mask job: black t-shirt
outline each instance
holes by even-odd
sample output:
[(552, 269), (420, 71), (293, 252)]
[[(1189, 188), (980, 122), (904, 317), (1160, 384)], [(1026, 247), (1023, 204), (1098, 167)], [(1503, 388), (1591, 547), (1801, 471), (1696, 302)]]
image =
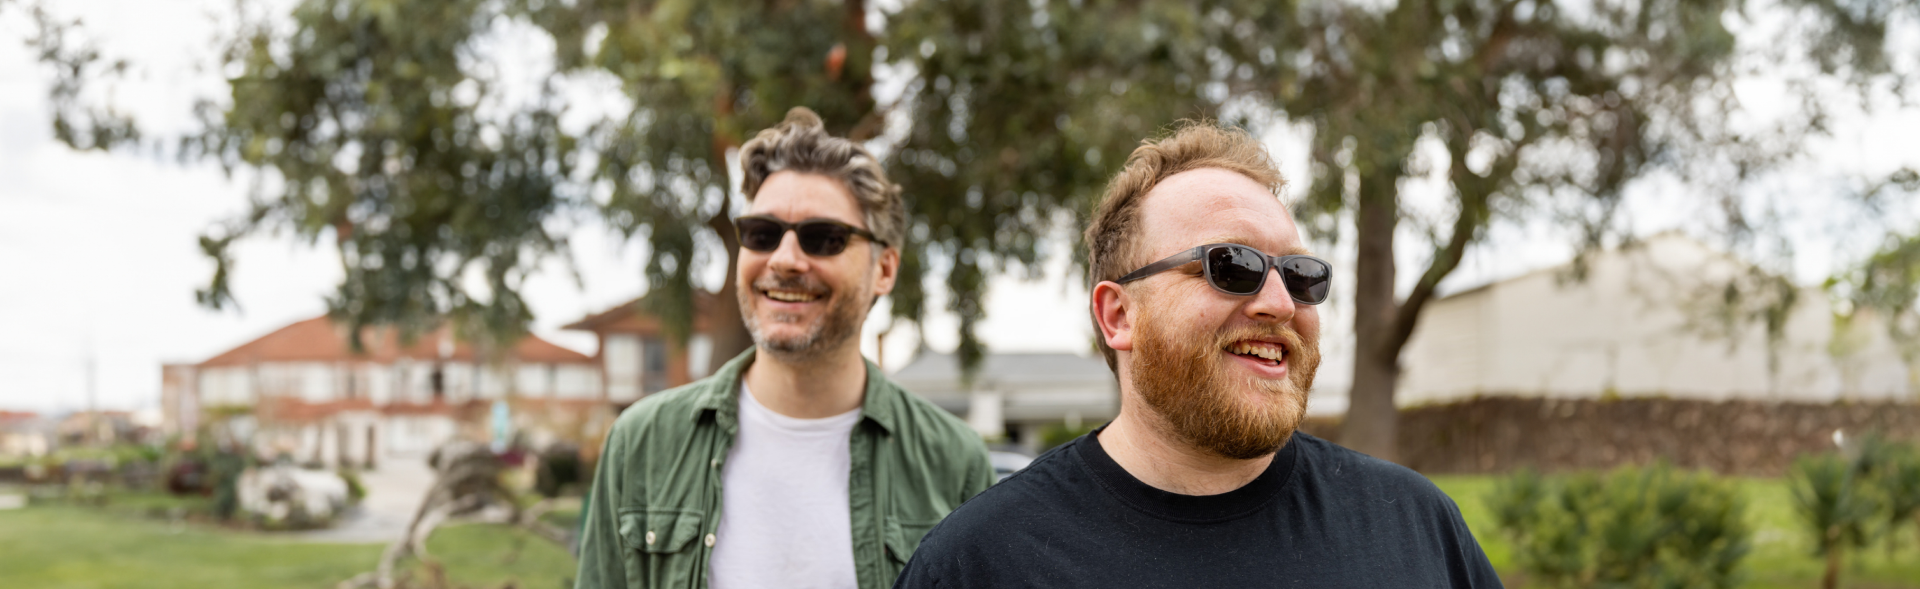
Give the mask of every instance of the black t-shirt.
[(1103, 449), (1095, 431), (1041, 456), (1025, 469), (963, 504), (924, 537), (894, 588), (967, 587), (1207, 587), (1496, 588), (1502, 585), (1450, 499), (1417, 472), (1296, 432), (1263, 474), (1239, 489), (1212, 496), (1179, 495), (1148, 486), (1127, 473)]

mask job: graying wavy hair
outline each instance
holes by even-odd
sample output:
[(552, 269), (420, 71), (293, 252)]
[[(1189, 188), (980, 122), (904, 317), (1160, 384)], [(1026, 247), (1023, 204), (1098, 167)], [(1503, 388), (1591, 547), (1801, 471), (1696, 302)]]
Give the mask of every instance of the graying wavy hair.
[(899, 247), (904, 243), (906, 221), (900, 186), (889, 181), (878, 159), (857, 142), (829, 135), (818, 115), (806, 107), (793, 107), (779, 125), (761, 131), (741, 148), (740, 159), (744, 174), (742, 191), (750, 202), (767, 178), (775, 172), (792, 171), (818, 174), (838, 180), (852, 193), (862, 212), (866, 229), (873, 233), (888, 247)]

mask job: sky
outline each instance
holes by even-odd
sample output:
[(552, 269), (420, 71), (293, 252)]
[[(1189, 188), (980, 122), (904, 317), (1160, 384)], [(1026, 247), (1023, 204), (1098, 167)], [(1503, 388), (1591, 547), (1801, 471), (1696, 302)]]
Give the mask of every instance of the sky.
[[(216, 312), (197, 306), (193, 293), (209, 279), (212, 266), (199, 252), (196, 239), (207, 228), (244, 210), (250, 175), (228, 176), (214, 165), (133, 153), (78, 153), (52, 139), (46, 93), (49, 74), (19, 41), (30, 36), (29, 23), (10, 5), (0, 16), (0, 408), (55, 412), (89, 407), (132, 409), (156, 406), (162, 363), (200, 361), (290, 323), (319, 315), (342, 273), (332, 248), (277, 234), (239, 244), (232, 289), (240, 309)], [(141, 67), (108, 98), (132, 111), (152, 137), (190, 131), (193, 100), (222, 92), (221, 78), (211, 68), (216, 22), (232, 4), (216, 0), (101, 0), (58, 7), (80, 18), (108, 55), (133, 57)], [(529, 280), (524, 294), (536, 314), (533, 333), (585, 354), (594, 353), (593, 337), (560, 327), (640, 294), (645, 248), (590, 222), (571, 233), (579, 284), (554, 260)], [(1834, 138), (1807, 146), (1814, 157), (1783, 173), (1776, 187), (1789, 214), (1813, 219), (1831, 196), (1833, 178), (1849, 172), (1886, 172), (1903, 165), (1920, 167), (1920, 149), (1907, 147), (1920, 133), (1920, 113), (1910, 110), (1838, 117)], [(990, 281), (986, 319), (978, 333), (993, 351), (1090, 351), (1084, 288), (1068, 270), (1065, 255), (1054, 255), (1038, 282), (999, 276)], [(1449, 291), (1561, 263), (1571, 255), (1567, 235), (1542, 225), (1498, 228), (1445, 286)], [(1809, 221), (1793, 230), (1799, 246), (1790, 271), (1803, 283), (1814, 282), (1869, 244), (1849, 242), (1844, 230)], [(1322, 308), (1327, 362), (1321, 370), (1321, 388), (1344, 388), (1351, 361), (1350, 311), (1339, 297)], [(1702, 211), (1649, 204), (1685, 187), (1654, 179), (1630, 194), (1636, 231), (1643, 234), (1686, 225)], [(1279, 126), (1263, 136), (1289, 178), (1305, 176), (1304, 140), (1298, 132)], [(505, 50), (492, 61), (507, 79), (533, 79), (541, 60)], [(957, 320), (936, 312), (925, 324), (925, 342), (934, 350), (952, 350)], [(622, 107), (605, 85), (586, 84), (571, 93), (589, 112)], [(887, 368), (898, 368), (911, 355), (913, 336), (888, 338)], [(886, 324), (884, 302), (867, 324), (864, 346), (870, 356), (876, 353), (873, 335)], [(1322, 253), (1350, 276), (1352, 243)], [(1414, 182), (1406, 192), (1415, 202), (1440, 202), (1435, 188)], [(1772, 87), (1758, 79), (1743, 91), (1764, 109)], [(946, 304), (937, 285), (929, 285), (934, 310)], [(1400, 266), (1414, 268), (1420, 254), (1408, 251)]]

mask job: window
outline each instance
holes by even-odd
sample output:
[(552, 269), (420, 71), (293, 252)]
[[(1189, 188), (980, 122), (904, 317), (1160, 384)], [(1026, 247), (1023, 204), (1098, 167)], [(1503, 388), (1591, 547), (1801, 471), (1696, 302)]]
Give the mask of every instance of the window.
[(644, 368), (642, 374), (644, 384), (643, 391), (648, 394), (668, 388), (667, 367), (667, 347), (662, 339), (649, 337), (642, 339), (641, 351), (644, 358)]
[(609, 334), (604, 337), (602, 353), (606, 377), (608, 395), (612, 400), (623, 401), (637, 398), (640, 392), (640, 378), (642, 369), (641, 344), (639, 338), (631, 334)]

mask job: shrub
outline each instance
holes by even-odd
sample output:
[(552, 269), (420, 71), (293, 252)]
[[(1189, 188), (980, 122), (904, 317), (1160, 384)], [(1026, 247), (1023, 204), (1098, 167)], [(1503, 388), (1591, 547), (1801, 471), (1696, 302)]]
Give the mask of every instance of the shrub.
[(1796, 460), (1790, 475), (1796, 510), (1811, 536), (1816, 555), (1825, 557), (1826, 567), (1821, 586), (1826, 589), (1835, 588), (1846, 548), (1860, 548), (1870, 541), (1879, 507), (1873, 492), (1862, 480), (1861, 461), (1833, 454), (1803, 457)]
[(337, 469), (337, 473), (346, 484), (348, 494), (347, 498), (349, 505), (357, 505), (363, 500), (367, 493), (366, 489), (357, 471), (351, 468), (344, 468)]
[(1740, 582), (1739, 564), (1750, 550), (1751, 531), (1744, 522), (1745, 501), (1732, 484), (1707, 475), (1680, 472), (1662, 463), (1648, 468), (1625, 468), (1606, 474), (1587, 473), (1551, 478), (1524, 470), (1499, 483), (1488, 499), (1498, 528), (1513, 541), (1516, 562), (1535, 579), (1551, 587), (1657, 589), (1691, 587), (1731, 588)]
[(1041, 431), (1039, 448), (1043, 452), (1059, 446), (1082, 436), (1099, 427), (1100, 423), (1082, 423), (1078, 425), (1071, 425), (1065, 422), (1060, 422), (1046, 425)]

